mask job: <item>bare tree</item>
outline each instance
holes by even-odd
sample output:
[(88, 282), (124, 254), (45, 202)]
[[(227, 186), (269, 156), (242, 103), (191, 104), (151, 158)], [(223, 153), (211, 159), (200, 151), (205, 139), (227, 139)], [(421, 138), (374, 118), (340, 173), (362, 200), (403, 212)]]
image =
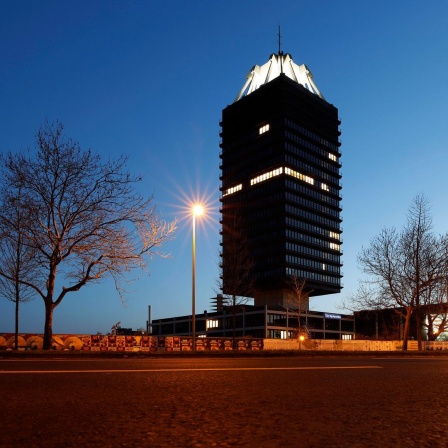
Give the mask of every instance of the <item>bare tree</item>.
[(306, 279), (294, 275), (290, 277), (291, 283), (291, 292), (286, 298), (285, 303), (287, 310), (291, 310), (297, 313), (298, 324), (297, 329), (297, 337), (299, 338), (304, 337), (307, 332), (306, 328), (304, 329), (302, 325), (302, 321), (301, 317), (303, 312), (309, 310), (309, 297), (311, 292), (306, 286)]
[(376, 284), (376, 289), (375, 293), (376, 297), (383, 297), (391, 296), (394, 301), (398, 306), (397, 311), (405, 320), (403, 340), (403, 349), (407, 350), (407, 342), (411, 317), (415, 309), (416, 304), (415, 289), (408, 281), (408, 277), (406, 270), (408, 254), (403, 250), (401, 237), (395, 229), (383, 229), (378, 236), (375, 237), (371, 240), (369, 249), (363, 249), (361, 253), (357, 258), (364, 272), (372, 277), (371, 284)]
[[(63, 125), (58, 122), (54, 124), (45, 123), (38, 132), (35, 152), (8, 154), (0, 158), (3, 169), (12, 181), (22, 180), (25, 197), (23, 214), (30, 218), (19, 230), (25, 245), (35, 251), (36, 262), (40, 269), (32, 280), (20, 278), (19, 283), (30, 288), (43, 299), (45, 306), (44, 349), (51, 349), (53, 312), (67, 294), (77, 291), (88, 284), (110, 277), (114, 280), (117, 291), (121, 298), (129, 273), (136, 268), (145, 268), (152, 255), (164, 255), (157, 249), (174, 234), (177, 222), (167, 223), (159, 218), (151, 197), (145, 199), (134, 188), (139, 179), (126, 172), (126, 158), (104, 162), (90, 150), (82, 150), (79, 144), (63, 136)], [(3, 191), (8, 191), (11, 185), (1, 179)], [(0, 270), (0, 277), (8, 278), (7, 272)]]
[(411, 319), (415, 312), (416, 317), (418, 342), (421, 349), (422, 305), (422, 294), (429, 292), (434, 282), (443, 280), (446, 276), (446, 238), (434, 236), (432, 232), (432, 222), (426, 199), (422, 196), (417, 196), (410, 207), (406, 224), (402, 232), (393, 229), (383, 229), (380, 234), (372, 239), (368, 248), (362, 250), (358, 258), (359, 263), (364, 273), (370, 276), (369, 282), (373, 289), (373, 296), (385, 303), (389, 303), (389, 297), (393, 300), (396, 312), (404, 318), (403, 343), (403, 349), (407, 351), (407, 344)]
[(421, 321), (422, 327), (426, 328), (427, 339), (430, 341), (435, 341), (441, 332), (445, 332), (448, 328), (448, 312), (447, 289), (446, 282), (439, 281), (432, 284), (425, 290), (422, 293), (422, 317)]
[(426, 257), (427, 261), (432, 267), (433, 279), (420, 293), (420, 324), (422, 328), (426, 328), (426, 336), (428, 340), (432, 341), (436, 340), (439, 334), (447, 330), (448, 324), (448, 242), (446, 237), (435, 239), (429, 247), (429, 253)]
[(222, 291), (223, 301), (223, 305), (230, 307), (232, 311), (232, 330), (233, 348), (235, 348), (236, 332), (236, 313), (239, 307), (244, 305), (253, 297), (255, 290), (255, 284), (253, 276), (253, 259), (248, 245), (248, 241), (242, 229), (241, 221), (241, 217), (234, 213), (232, 220), (226, 221), (227, 225), (223, 230), (223, 247), (220, 255), (221, 259), (219, 264), (220, 272), (220, 277), (217, 282), (218, 288)]
[(20, 282), (21, 279), (28, 282), (32, 280), (37, 270), (36, 260), (34, 256), (34, 250), (25, 244), (21, 232), (22, 224), (28, 221), (28, 217), (23, 215), (24, 208), (23, 203), (22, 186), (11, 184), (9, 192), (2, 197), (0, 205), (1, 209), (0, 222), (0, 270), (6, 274), (5, 276), (0, 276), (0, 295), (15, 303), (15, 329), (14, 348), (18, 350), (19, 324), (19, 306), (21, 302), (26, 302), (33, 299), (34, 290)]
[(421, 339), (422, 317), (421, 307), (422, 303), (421, 295), (423, 290), (430, 288), (432, 282), (435, 280), (434, 275), (437, 275), (437, 271), (434, 272), (433, 265), (438, 262), (438, 254), (432, 250), (437, 242), (432, 232), (432, 219), (429, 208), (425, 199), (423, 196), (417, 196), (414, 200), (409, 210), (407, 222), (402, 237), (405, 265), (405, 272), (409, 282), (413, 289), (416, 317), (418, 346), (421, 350)]

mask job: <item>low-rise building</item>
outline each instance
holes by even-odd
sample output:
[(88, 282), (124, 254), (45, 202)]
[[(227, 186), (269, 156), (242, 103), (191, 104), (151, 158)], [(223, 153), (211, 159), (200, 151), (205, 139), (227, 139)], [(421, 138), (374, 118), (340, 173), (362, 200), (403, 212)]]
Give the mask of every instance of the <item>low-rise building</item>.
[[(234, 320), (235, 318), (235, 337), (245, 337), (277, 339), (288, 339), (295, 338), (301, 334), (307, 338), (314, 339), (354, 339), (355, 329), (354, 316), (341, 314), (306, 310), (300, 312), (279, 306), (264, 306), (240, 305), (235, 308), (235, 315), (232, 308), (224, 306), (220, 311), (206, 312), (195, 316), (195, 332), (198, 337), (233, 337)], [(181, 316), (152, 320), (150, 324), (152, 335), (173, 335), (186, 336), (191, 335), (192, 315)]]

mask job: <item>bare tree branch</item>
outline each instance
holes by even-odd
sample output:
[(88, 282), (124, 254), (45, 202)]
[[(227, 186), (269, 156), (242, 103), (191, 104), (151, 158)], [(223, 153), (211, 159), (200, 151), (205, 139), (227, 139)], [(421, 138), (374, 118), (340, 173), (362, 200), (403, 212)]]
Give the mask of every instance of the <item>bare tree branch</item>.
[(406, 224), (402, 232), (393, 229), (383, 229), (377, 236), (372, 239), (368, 248), (363, 248), (358, 257), (358, 261), (362, 270), (368, 276), (368, 280), (362, 282), (358, 291), (351, 299), (352, 304), (358, 309), (367, 306), (374, 309), (381, 307), (393, 307), (405, 320), (403, 347), (406, 351), (411, 317), (415, 315), (418, 330), (417, 335), (420, 349), (421, 345), (421, 329), (424, 324), (423, 315), (423, 309), (432, 309), (435, 303), (446, 303), (446, 288), (448, 276), (448, 238), (444, 236), (435, 236), (432, 231), (432, 220), (429, 207), (424, 196), (420, 195), (414, 199), (409, 210)]
[[(29, 219), (19, 232), (26, 245), (34, 250), (36, 263), (40, 267), (33, 281), (21, 277), (20, 283), (34, 290), (45, 301), (46, 317), (44, 340), (44, 348), (50, 348), (52, 328), (52, 312), (68, 293), (77, 291), (88, 284), (111, 276), (121, 297), (124, 292), (123, 281), (135, 269), (145, 269), (153, 256), (165, 256), (160, 250), (161, 245), (174, 236), (176, 222), (167, 223), (161, 220), (153, 203), (153, 197), (145, 198), (136, 191), (136, 185), (142, 178), (130, 175), (126, 170), (127, 157), (103, 162), (100, 157), (89, 150), (85, 151), (75, 142), (63, 136), (63, 125), (58, 122), (54, 124), (45, 123), (36, 135), (37, 148), (35, 152), (8, 154), (0, 159), (5, 174), (2, 187), (6, 191), (16, 184), (21, 182), (26, 200), (23, 205), (23, 212)], [(6, 278), (5, 272), (0, 270), (0, 276)]]

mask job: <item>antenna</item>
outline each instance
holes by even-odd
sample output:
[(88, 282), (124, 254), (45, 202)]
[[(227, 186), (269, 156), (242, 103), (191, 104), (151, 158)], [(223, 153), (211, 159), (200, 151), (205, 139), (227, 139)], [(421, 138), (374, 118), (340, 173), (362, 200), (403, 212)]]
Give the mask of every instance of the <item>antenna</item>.
[(283, 75), (283, 57), (282, 59), (283, 54), (281, 50), (281, 29), (279, 24), (278, 29), (278, 53), (280, 61), (280, 71)]
[(281, 28), (279, 24), (278, 29), (278, 51), (279, 55), (282, 54), (281, 49)]

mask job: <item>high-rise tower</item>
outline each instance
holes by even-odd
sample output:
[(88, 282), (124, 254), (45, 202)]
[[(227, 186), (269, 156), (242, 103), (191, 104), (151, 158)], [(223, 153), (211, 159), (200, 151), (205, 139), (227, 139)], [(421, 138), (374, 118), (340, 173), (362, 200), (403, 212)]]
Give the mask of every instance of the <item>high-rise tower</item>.
[(272, 55), (266, 64), (252, 68), (243, 87), (233, 103), (223, 110), (221, 125), (221, 172), (222, 276), (224, 294), (247, 295), (244, 286), (236, 288), (230, 278), (236, 274), (231, 263), (235, 249), (235, 234), (239, 239), (239, 250), (248, 252), (252, 260), (250, 276), (255, 281), (255, 305), (284, 305), (292, 289), (292, 278), (304, 279), (308, 295), (320, 295), (341, 292), (341, 190), (339, 125), (338, 110), (326, 101), (313, 81), (312, 75), (305, 65), (296, 65), (289, 54), (278, 53)]

